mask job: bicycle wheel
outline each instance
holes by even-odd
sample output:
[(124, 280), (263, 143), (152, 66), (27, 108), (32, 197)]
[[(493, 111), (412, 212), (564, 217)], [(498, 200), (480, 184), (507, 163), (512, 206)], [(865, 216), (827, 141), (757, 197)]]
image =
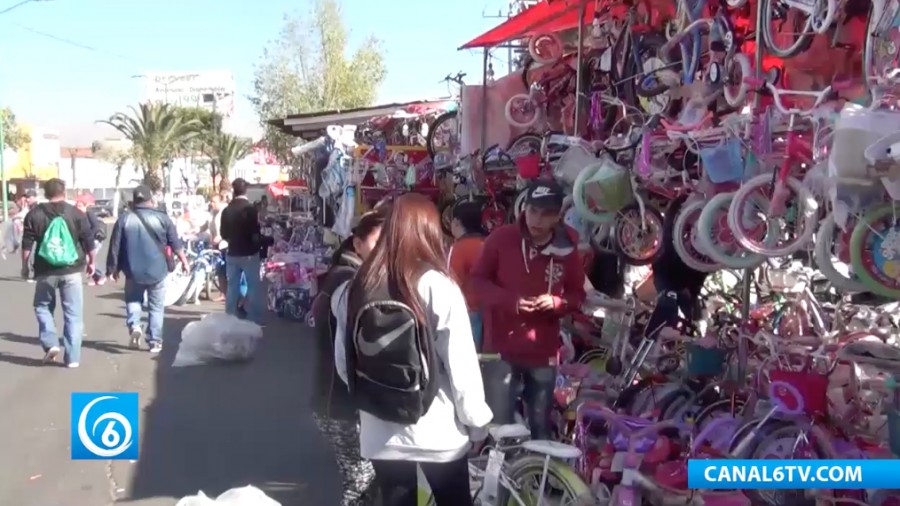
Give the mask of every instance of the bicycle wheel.
[(506, 150), (506, 153), (510, 158), (514, 159), (518, 157), (541, 152), (542, 140), (542, 136), (532, 133), (525, 133), (514, 138), (509, 144)]
[[(784, 191), (792, 191), (794, 195), (785, 199), (791, 206), (778, 216), (771, 212), (771, 205), (778, 190), (772, 190), (772, 174), (761, 174), (744, 183), (735, 193), (728, 210), (728, 225), (737, 241), (750, 252), (770, 257), (779, 257), (788, 256), (800, 250), (812, 240), (818, 223), (818, 204), (810, 191), (796, 178), (788, 177), (784, 185)], [(748, 223), (755, 218), (760, 218), (763, 223)], [(772, 233), (777, 229), (781, 230), (779, 234)]]
[[(834, 458), (814, 443), (797, 441), (804, 429), (799, 426), (793, 424), (788, 426), (776, 429), (760, 440), (748, 458), (752, 460), (769, 459), (791, 460), (800, 459), (809, 459), (816, 460)], [(760, 490), (748, 491), (754, 504), (766, 504), (772, 506), (788, 506), (810, 504), (806, 498), (806, 490)]]
[(673, 246), (676, 253), (685, 264), (692, 269), (701, 272), (713, 272), (720, 269), (721, 265), (700, 252), (693, 246), (694, 226), (706, 204), (705, 200), (697, 200), (684, 205), (677, 214), (673, 228)]
[(900, 223), (897, 219), (900, 215), (893, 202), (876, 208), (859, 219), (851, 237), (850, 250), (852, 265), (854, 272), (869, 291), (890, 298), (900, 298)]
[(695, 226), (697, 242), (695, 246), (700, 252), (726, 267), (736, 269), (742, 269), (755, 268), (766, 260), (764, 256), (747, 252), (735, 239), (727, 223), (727, 209), (733, 197), (734, 193), (721, 193), (710, 199), (704, 207)]
[(504, 111), (507, 122), (514, 127), (525, 129), (529, 128), (539, 121), (541, 114), (540, 105), (528, 94), (522, 93), (514, 95), (507, 101)]
[[(830, 214), (820, 223), (815, 242), (815, 247), (813, 252), (815, 264), (818, 269), (829, 281), (835, 288), (841, 291), (858, 292), (866, 291), (866, 287), (853, 273), (848, 265), (832, 254), (832, 247), (834, 246), (835, 224), (834, 216)], [(840, 269), (836, 266), (840, 265)]]
[(621, 210), (617, 215), (614, 228), (615, 246), (619, 255), (627, 264), (637, 266), (650, 264), (662, 254), (663, 244), (663, 218), (660, 212), (652, 206), (647, 205), (642, 219), (638, 203), (633, 203)]
[[(593, 503), (593, 497), (589, 487), (578, 475), (574, 469), (560, 461), (551, 459), (547, 468), (547, 477), (542, 499), (538, 497), (546, 458), (540, 455), (523, 455), (506, 464), (506, 468), (508, 477), (515, 487), (517, 493), (522, 500), (522, 506), (538, 505), (539, 499), (542, 504), (552, 504), (562, 506), (573, 506)], [(498, 504), (516, 506), (520, 505), (509, 490), (504, 487), (500, 490)]]
[[(813, 18), (798, 9), (787, 6), (780, 0), (760, 0), (758, 9), (763, 16), (762, 39), (765, 46), (773, 56), (784, 59), (795, 56), (809, 48), (812, 41), (812, 28)], [(777, 28), (772, 25), (777, 24)]]
[(429, 155), (433, 160), (438, 152), (451, 152), (459, 148), (459, 136), (458, 111), (451, 111), (440, 115), (435, 120), (430, 126), (426, 142), (426, 147)]

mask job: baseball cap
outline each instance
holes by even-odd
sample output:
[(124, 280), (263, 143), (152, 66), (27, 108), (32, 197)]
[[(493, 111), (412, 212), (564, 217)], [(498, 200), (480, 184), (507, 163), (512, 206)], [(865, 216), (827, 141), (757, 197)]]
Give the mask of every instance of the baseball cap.
[(529, 187), (525, 203), (532, 206), (548, 209), (561, 209), (564, 201), (565, 195), (561, 186), (553, 180), (539, 181), (534, 183)]
[(133, 189), (132, 195), (134, 203), (143, 203), (152, 200), (152, 192), (148, 186), (144, 185), (140, 185)]

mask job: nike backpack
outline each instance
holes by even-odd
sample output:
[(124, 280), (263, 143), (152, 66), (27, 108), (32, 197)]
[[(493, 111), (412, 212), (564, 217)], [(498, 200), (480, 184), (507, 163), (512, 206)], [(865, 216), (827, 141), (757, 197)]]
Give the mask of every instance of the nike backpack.
[(418, 321), (412, 309), (395, 295), (396, 291), (388, 288), (387, 283), (372, 290), (364, 290), (355, 279), (350, 282), (345, 341), (347, 364), (348, 388), (357, 408), (385, 421), (403, 424), (414, 424), (428, 411), (437, 393), (437, 363), (431, 326)]
[(53, 214), (45, 205), (42, 209), (50, 219), (49, 223), (42, 237), (41, 241), (37, 254), (52, 267), (66, 267), (74, 265), (79, 259), (78, 251), (68, 224), (63, 216)]

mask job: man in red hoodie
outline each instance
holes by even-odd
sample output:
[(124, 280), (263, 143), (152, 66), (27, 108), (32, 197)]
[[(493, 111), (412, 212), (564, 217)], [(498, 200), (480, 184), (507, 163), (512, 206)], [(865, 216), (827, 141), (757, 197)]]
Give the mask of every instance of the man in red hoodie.
[(517, 222), (495, 229), (485, 241), (480, 258), (471, 272), (471, 284), (481, 299), (484, 322), (484, 353), (500, 353), (502, 361), (487, 365), (485, 372), (486, 397), (495, 414), (494, 423), (513, 423), (520, 389), (527, 408), (526, 415), (534, 439), (550, 439), (549, 419), (555, 384), (557, 351), (560, 345), (560, 320), (565, 314), (579, 310), (584, 300), (584, 269), (577, 248), (577, 233), (561, 223), (560, 211), (563, 205), (564, 194), (557, 182), (539, 181), (528, 189), (524, 211)]

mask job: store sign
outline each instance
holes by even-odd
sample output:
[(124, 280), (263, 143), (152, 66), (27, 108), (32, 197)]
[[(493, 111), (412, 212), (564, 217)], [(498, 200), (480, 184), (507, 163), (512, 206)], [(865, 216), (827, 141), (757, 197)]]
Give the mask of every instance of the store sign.
[(227, 71), (201, 71), (195, 72), (145, 73), (145, 101), (166, 103), (177, 107), (198, 107), (214, 110), (227, 118), (234, 114), (234, 102), (236, 87), (233, 74)]

